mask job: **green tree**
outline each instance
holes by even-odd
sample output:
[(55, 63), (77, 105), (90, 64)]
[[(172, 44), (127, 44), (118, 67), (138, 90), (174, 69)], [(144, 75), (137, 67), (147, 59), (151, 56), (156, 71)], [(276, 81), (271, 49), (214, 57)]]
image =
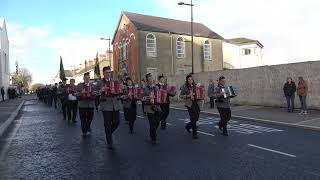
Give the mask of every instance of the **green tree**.
[(18, 73), (14, 72), (11, 73), (12, 78), (14, 86), (15, 85), (19, 85), (19, 86), (28, 88), (32, 81), (32, 74), (28, 69), (24, 68), (19, 68), (18, 71)]

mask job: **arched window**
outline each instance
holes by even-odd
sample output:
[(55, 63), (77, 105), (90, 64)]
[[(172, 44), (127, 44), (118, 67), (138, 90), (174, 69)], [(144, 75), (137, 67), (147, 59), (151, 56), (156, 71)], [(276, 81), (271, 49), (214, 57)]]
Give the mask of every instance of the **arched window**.
[(185, 43), (183, 38), (182, 37), (178, 37), (176, 41), (176, 57), (179, 58), (185, 58)]
[(208, 40), (207, 40), (204, 42), (203, 49), (203, 54), (204, 60), (212, 60), (211, 44)]
[(121, 45), (122, 60), (127, 60), (128, 58), (128, 49), (127, 45), (128, 45), (126, 40), (124, 39), (123, 38)]
[(146, 52), (147, 56), (152, 57), (156, 57), (157, 55), (156, 39), (155, 35), (151, 34), (147, 34), (146, 39)]

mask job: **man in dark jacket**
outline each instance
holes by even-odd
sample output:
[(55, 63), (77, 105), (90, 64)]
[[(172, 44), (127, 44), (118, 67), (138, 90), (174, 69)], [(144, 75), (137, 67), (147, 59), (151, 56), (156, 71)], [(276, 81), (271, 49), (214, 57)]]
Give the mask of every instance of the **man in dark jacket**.
[(4, 87), (2, 87), (1, 90), (2, 101), (4, 101), (4, 96), (5, 94)]
[(284, 85), (283, 89), (285, 97), (286, 97), (287, 103), (287, 107), (288, 107), (287, 111), (289, 112), (293, 112), (294, 108), (294, 103), (296, 88), (295, 82), (291, 79), (293, 78), (288, 77), (287, 80), (287, 81)]

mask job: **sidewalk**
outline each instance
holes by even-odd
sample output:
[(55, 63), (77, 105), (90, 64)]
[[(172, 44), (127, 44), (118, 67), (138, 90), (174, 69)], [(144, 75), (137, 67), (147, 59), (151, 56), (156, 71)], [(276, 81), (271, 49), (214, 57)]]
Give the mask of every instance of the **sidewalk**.
[[(308, 111), (308, 115), (300, 115), (299, 112), (301, 112), (297, 109), (292, 113), (288, 113), (285, 108), (266, 107), (260, 106), (232, 106), (232, 117), (237, 118), (256, 121), (288, 126), (297, 127), (316, 130), (320, 130), (320, 110), (312, 110)], [(211, 109), (209, 103), (205, 103), (201, 109), (202, 112), (211, 114), (218, 115), (217, 108)], [(181, 109), (186, 110), (183, 102), (171, 102), (171, 108), (177, 109)]]
[(1, 100), (0, 105), (0, 136), (2, 136), (2, 135), (12, 122), (18, 114), (26, 99), (35, 98), (32, 96), (26, 95), (28, 96), (22, 96), (21, 98), (17, 98), (13, 100), (7, 100), (3, 102)]

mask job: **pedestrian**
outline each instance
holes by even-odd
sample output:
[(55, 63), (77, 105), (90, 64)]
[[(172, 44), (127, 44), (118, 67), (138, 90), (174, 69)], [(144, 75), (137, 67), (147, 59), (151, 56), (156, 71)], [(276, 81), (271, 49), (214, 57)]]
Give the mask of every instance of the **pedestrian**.
[(208, 96), (210, 100), (210, 108), (213, 109), (214, 107), (214, 87), (215, 89), (214, 85), (214, 81), (212, 79), (209, 81), (208, 92)]
[(2, 85), (1, 90), (2, 101), (4, 101), (5, 93), (4, 87)]
[(77, 94), (79, 101), (79, 113), (81, 124), (81, 128), (83, 136), (88, 136), (91, 132), (91, 123), (93, 119), (94, 113), (94, 98), (95, 100), (94, 86), (90, 81), (90, 75), (87, 71), (87, 73), (85, 73), (83, 78), (85, 82), (77, 84)]
[(144, 112), (148, 113), (147, 114), (148, 119), (149, 123), (149, 134), (151, 139), (151, 143), (154, 145), (156, 144), (157, 140), (157, 129), (159, 125), (161, 109), (160, 106), (155, 103), (155, 92), (159, 89), (154, 85), (154, 81), (152, 76), (149, 72), (146, 76), (146, 80), (147, 84), (143, 91), (143, 96), (142, 101), (144, 101), (145, 102), (144, 107)]
[(156, 85), (159, 89), (167, 91), (167, 95), (164, 103), (162, 104), (160, 104), (161, 111), (160, 116), (160, 125), (161, 129), (166, 129), (167, 125), (167, 119), (170, 112), (170, 97), (171, 97), (175, 96), (175, 92), (171, 92), (169, 88), (170, 88), (167, 83), (166, 79), (163, 74), (158, 77), (159, 81)]
[(296, 88), (295, 82), (294, 82), (290, 76), (289, 78), (288, 76), (287, 81), (284, 85), (283, 89), (285, 97), (286, 97), (287, 103), (287, 111), (289, 112), (293, 112), (294, 110), (294, 103)]
[(58, 85), (56, 82), (52, 89), (52, 95), (54, 108), (57, 109), (57, 95)]
[(103, 71), (104, 79), (99, 81), (97, 87), (98, 85), (98, 89), (102, 91), (100, 102), (100, 110), (101, 110), (103, 114), (105, 131), (106, 139), (108, 144), (108, 148), (112, 150), (113, 148), (113, 135), (114, 131), (118, 128), (120, 121), (120, 94), (111, 94), (111, 90), (110, 87), (111, 83), (115, 83), (116, 79), (112, 79), (111, 76), (111, 70), (110, 66), (108, 66), (103, 68)]
[(137, 101), (134, 96), (134, 88), (132, 80), (130, 77), (127, 77), (126, 82), (126, 86), (123, 93), (122, 98), (123, 107), (125, 120), (126, 120), (128, 125), (129, 125), (129, 130), (132, 135), (133, 132), (134, 122), (136, 121), (137, 109), (136, 101)]
[(307, 112), (307, 104), (306, 100), (308, 92), (308, 86), (307, 82), (303, 79), (304, 78), (300, 76), (299, 79), (299, 81), (297, 89), (297, 93), (299, 97), (301, 105), (301, 110), (300, 114), (305, 114), (306, 116)]
[(219, 78), (217, 87), (214, 90), (214, 97), (216, 100), (216, 104), (218, 111), (220, 115), (220, 119), (221, 119), (218, 123), (218, 125), (219, 129), (223, 131), (223, 136), (228, 136), (227, 128), (227, 124), (228, 122), (231, 118), (230, 98), (230, 92), (228, 92), (226, 86), (225, 87), (226, 81), (224, 76), (220, 76)]
[(75, 79), (71, 78), (73, 79), (70, 79), (70, 84), (68, 86), (67, 90), (68, 94), (67, 111), (68, 119), (70, 123), (72, 121), (74, 123), (78, 122), (76, 120), (78, 106), (78, 102), (77, 98), (75, 94), (76, 92)]
[(66, 81), (68, 80), (67, 78), (63, 78), (62, 81), (61, 85), (58, 88), (58, 93), (57, 93), (61, 103), (61, 108), (63, 116), (63, 119), (66, 120), (67, 111), (68, 95), (67, 91), (68, 85), (67, 87)]
[(190, 118), (190, 122), (185, 126), (186, 130), (190, 133), (191, 132), (190, 129), (192, 129), (192, 133), (194, 139), (195, 139), (199, 138), (198, 137), (197, 129), (198, 131), (197, 123), (198, 119), (199, 121), (200, 112), (200, 108), (201, 100), (197, 100), (195, 97), (195, 93), (196, 85), (191, 74), (190, 74), (186, 76), (186, 79), (185, 84), (179, 89), (181, 90), (180, 97), (181, 98), (185, 100), (185, 106), (187, 107)]
[[(140, 87), (141, 89), (145, 89), (146, 85), (145, 81), (143, 78), (140, 83)], [(143, 101), (141, 101), (142, 107), (142, 111), (144, 116), (146, 113), (144, 109), (145, 102)]]

